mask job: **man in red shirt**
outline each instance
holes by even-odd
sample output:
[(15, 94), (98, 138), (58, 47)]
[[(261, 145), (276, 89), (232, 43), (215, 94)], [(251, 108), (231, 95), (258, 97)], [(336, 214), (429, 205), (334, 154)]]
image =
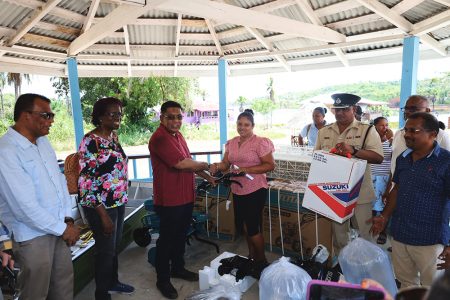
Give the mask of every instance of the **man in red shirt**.
[(214, 179), (203, 171), (210, 167), (207, 162), (198, 162), (193, 160), (185, 140), (179, 131), (183, 118), (181, 105), (173, 101), (166, 101), (161, 107), (160, 126), (153, 134), (149, 142), (149, 149), (151, 158), (154, 180), (153, 185), (155, 210), (160, 218), (160, 227), (159, 238), (156, 245), (156, 263), (157, 281), (156, 285), (164, 297), (175, 300), (179, 294), (170, 282), (170, 277), (179, 278), (190, 281), (198, 281), (198, 274), (185, 269), (184, 257), (186, 234), (192, 216), (193, 204), (195, 197), (194, 173), (214, 183)]

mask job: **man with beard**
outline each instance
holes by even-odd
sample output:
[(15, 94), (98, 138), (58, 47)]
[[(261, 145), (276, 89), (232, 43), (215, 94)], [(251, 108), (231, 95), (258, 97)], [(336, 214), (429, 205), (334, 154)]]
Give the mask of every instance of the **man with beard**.
[(384, 229), (390, 217), (392, 217), (391, 223), (392, 245), (392, 260), (396, 277), (401, 283), (402, 287), (418, 285), (430, 286), (434, 278), (442, 272), (437, 270), (438, 256), (449, 247), (448, 243), (450, 238), (449, 222), (450, 200), (450, 152), (440, 147), (436, 140), (439, 130), (439, 124), (436, 118), (427, 112), (419, 112), (410, 115), (403, 130), (405, 142), (408, 148), (396, 159), (396, 167), (393, 178), (395, 185), (388, 197), (386, 206), (381, 214), (373, 218), (372, 232), (377, 235)]
[(65, 300), (73, 299), (73, 269), (70, 248), (79, 239), (79, 229), (74, 225), (74, 221), (71, 217), (71, 201), (64, 176), (60, 171), (55, 153), (46, 137), (54, 120), (55, 115), (51, 110), (49, 98), (35, 94), (23, 94), (17, 99), (14, 109), (14, 123), (0, 139), (0, 219), (11, 232), (15, 243), (14, 248), (14, 258), (20, 265), (21, 271), (18, 278), (18, 286), (21, 300)]

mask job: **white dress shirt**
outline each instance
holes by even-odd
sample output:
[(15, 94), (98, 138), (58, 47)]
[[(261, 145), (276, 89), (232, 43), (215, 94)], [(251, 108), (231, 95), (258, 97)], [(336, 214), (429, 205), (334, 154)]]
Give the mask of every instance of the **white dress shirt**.
[(55, 153), (46, 137), (38, 138), (35, 145), (22, 135), (10, 127), (7, 132), (0, 139), (0, 218), (11, 232), (15, 242), (22, 242), (41, 236), (49, 234), (57, 236), (61, 236), (66, 228), (64, 221), (65, 216), (71, 217), (71, 201), (68, 191), (65, 177), (60, 171)]

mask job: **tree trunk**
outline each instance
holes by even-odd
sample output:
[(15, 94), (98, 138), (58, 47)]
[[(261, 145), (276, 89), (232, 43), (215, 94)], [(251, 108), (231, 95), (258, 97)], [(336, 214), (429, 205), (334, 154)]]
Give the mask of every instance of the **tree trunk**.
[(15, 100), (17, 101), (18, 98), (20, 94), (20, 87), (16, 84), (14, 84), (15, 92)]
[(0, 90), (0, 97), (1, 105), (1, 109), (0, 116), (3, 117), (4, 115), (4, 101), (3, 94)]

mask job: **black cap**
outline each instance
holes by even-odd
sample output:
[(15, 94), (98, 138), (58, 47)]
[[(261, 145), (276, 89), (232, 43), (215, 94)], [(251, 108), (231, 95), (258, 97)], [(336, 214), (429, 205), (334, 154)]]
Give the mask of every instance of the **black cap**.
[(331, 95), (331, 97), (334, 101), (332, 108), (344, 108), (354, 106), (361, 98), (358, 96), (353, 94), (343, 93), (339, 93)]

